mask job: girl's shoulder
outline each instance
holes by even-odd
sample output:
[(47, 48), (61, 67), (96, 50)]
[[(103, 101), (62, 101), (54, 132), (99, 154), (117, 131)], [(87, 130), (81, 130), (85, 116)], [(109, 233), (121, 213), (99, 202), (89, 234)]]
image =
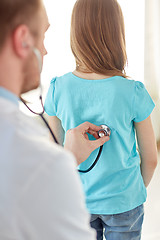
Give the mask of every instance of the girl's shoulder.
[(116, 84), (119, 85), (125, 89), (136, 91), (136, 89), (142, 90), (145, 89), (145, 86), (142, 82), (131, 79), (125, 78), (120, 76), (116, 76)]
[(50, 82), (52, 84), (56, 84), (60, 82), (60, 83), (65, 82), (67, 82), (68, 79), (68, 81), (72, 79), (72, 73), (70, 72), (66, 73), (64, 75), (58, 76), (53, 77)]
[(62, 80), (60, 81), (70, 79), (72, 76), (72, 72), (69, 72), (64, 74), (60, 76), (58, 76), (57, 75), (56, 80)]

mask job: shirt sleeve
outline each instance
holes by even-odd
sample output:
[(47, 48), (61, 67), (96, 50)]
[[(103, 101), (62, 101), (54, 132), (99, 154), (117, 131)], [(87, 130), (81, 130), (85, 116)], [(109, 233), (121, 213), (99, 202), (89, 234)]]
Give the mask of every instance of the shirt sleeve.
[(145, 87), (143, 83), (138, 81), (135, 81), (135, 90), (134, 103), (133, 110), (134, 116), (133, 121), (136, 122), (140, 122), (146, 119), (150, 115), (153, 110), (155, 106), (154, 102), (153, 101)]
[(44, 107), (46, 113), (50, 116), (56, 116), (55, 98), (55, 86), (56, 78), (53, 78), (50, 83), (50, 84), (47, 95), (46, 96)]

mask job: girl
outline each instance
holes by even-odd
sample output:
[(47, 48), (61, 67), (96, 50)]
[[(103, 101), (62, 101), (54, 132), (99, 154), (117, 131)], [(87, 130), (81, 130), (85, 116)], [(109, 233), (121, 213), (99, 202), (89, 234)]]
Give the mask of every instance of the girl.
[[(142, 83), (140, 82), (128, 79), (124, 71), (127, 60), (125, 42), (125, 34), (123, 16), (120, 6), (116, 0), (78, 0), (75, 4), (72, 15), (71, 28), (71, 48), (75, 58), (76, 64), (76, 68), (72, 73), (68, 73), (61, 77), (57, 77), (52, 79), (45, 103), (45, 109), (50, 118), (50, 126), (56, 134), (57, 138), (62, 145), (63, 143), (65, 134), (68, 129), (73, 128), (85, 121), (91, 122), (97, 125), (105, 124), (109, 126), (111, 130), (110, 140), (104, 144), (103, 152), (97, 165), (88, 173), (80, 173), (80, 175), (86, 196), (86, 202), (88, 209), (91, 214), (91, 226), (97, 230), (97, 240), (103, 239), (103, 231), (107, 240), (137, 240), (141, 239), (141, 231), (143, 219), (143, 204), (146, 200), (146, 189), (153, 175), (157, 162), (156, 144), (151, 122), (150, 115), (154, 107), (154, 103)], [(82, 170), (86, 169), (91, 165), (97, 154), (97, 150), (92, 153), (88, 159), (78, 167)], [(136, 149), (136, 135), (139, 148), (139, 153)]]

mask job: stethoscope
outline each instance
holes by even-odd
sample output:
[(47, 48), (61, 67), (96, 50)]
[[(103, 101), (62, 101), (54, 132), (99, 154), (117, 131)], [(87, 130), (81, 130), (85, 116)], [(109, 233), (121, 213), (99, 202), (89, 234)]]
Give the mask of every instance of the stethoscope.
[[(102, 128), (98, 131), (98, 136), (100, 137), (109, 136), (111, 135), (111, 131), (109, 127), (107, 125), (103, 124), (99, 126)], [(100, 146), (98, 154), (95, 160), (89, 168), (85, 170), (82, 170), (78, 169), (78, 172), (85, 173), (86, 173), (92, 170), (93, 168), (97, 163), (101, 155), (103, 147), (103, 146), (104, 145)]]
[[(39, 99), (41, 103), (42, 109), (42, 111), (38, 113), (32, 110), (22, 98), (21, 99), (21, 100), (23, 103), (28, 109), (32, 113), (40, 116), (42, 120), (45, 124), (49, 131), (52, 137), (57, 144), (59, 144), (53, 132), (48, 123), (44, 117), (43, 115), (45, 111), (44, 108), (44, 106), (42, 98), (42, 94), (41, 77), (40, 79), (40, 85), (39, 83), (40, 89), (40, 94)], [(110, 136), (111, 132), (110, 128), (107, 125), (103, 124), (100, 127), (102, 128), (98, 131), (98, 135), (99, 137)], [(103, 147), (103, 146), (104, 145), (100, 146), (98, 154), (95, 160), (89, 168), (85, 170), (82, 170), (78, 169), (78, 172), (82, 173), (86, 173), (92, 170), (93, 168), (97, 163), (101, 155)], [(39, 71), (41, 75), (42, 67), (42, 57), (40, 52), (37, 48), (33, 47), (33, 52), (35, 55), (37, 59), (38, 63)]]

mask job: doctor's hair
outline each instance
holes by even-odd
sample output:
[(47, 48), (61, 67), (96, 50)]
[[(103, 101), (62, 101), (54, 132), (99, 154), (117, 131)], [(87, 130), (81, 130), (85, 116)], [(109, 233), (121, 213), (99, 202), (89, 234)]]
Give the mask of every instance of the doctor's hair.
[(35, 33), (36, 35), (36, 26), (34, 26), (34, 19), (36, 19), (38, 11), (42, 5), (42, 1), (40, 0), (0, 0), (0, 51), (3, 46), (7, 37), (8, 36), (13, 33), (16, 28), (17, 27), (22, 24), (24, 24), (28, 26), (33, 34)]
[(71, 30), (70, 37), (71, 49), (75, 58), (76, 62), (76, 70), (83, 72), (92, 72), (105, 75), (112, 76), (118, 75), (121, 76), (126, 77), (125, 71), (125, 67), (127, 62), (126, 45), (125, 40), (125, 31), (123, 14), (120, 6), (117, 0), (77, 0), (75, 4), (72, 12), (71, 25)]

